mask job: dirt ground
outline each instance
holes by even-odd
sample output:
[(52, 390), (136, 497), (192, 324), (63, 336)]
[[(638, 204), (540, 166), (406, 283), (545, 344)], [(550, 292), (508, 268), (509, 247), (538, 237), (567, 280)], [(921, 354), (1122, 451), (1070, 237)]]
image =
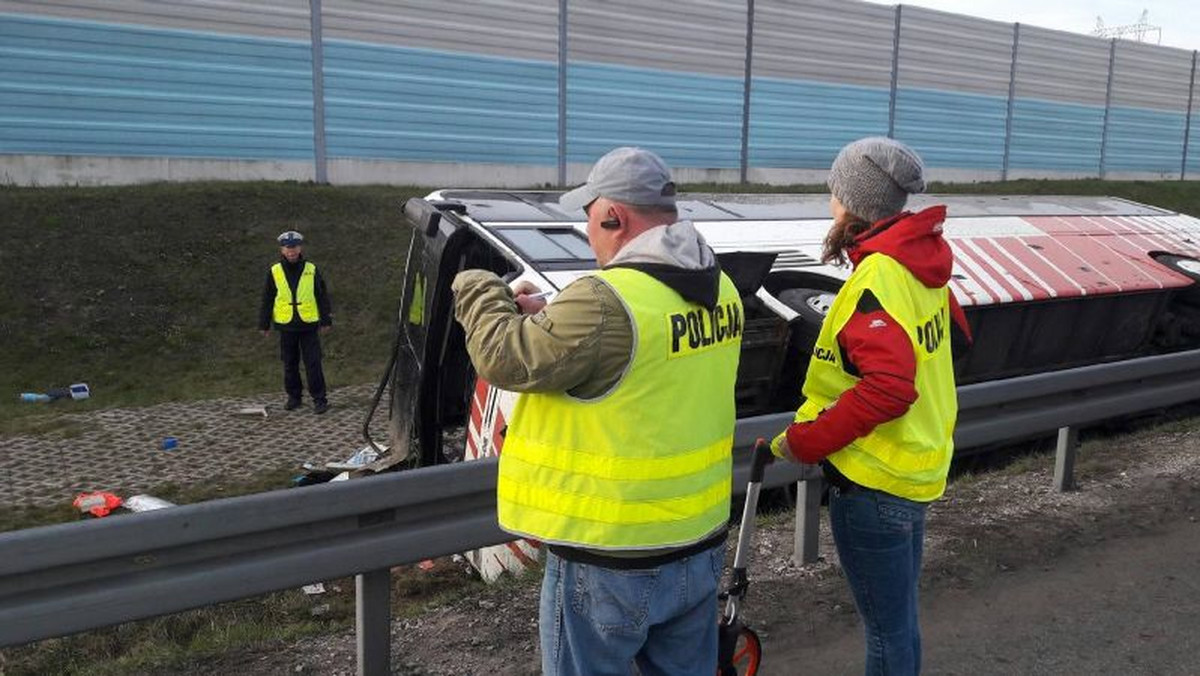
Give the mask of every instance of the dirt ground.
[[(922, 590), (925, 674), (1200, 674), (1200, 494), (1200, 417), (1085, 442), (1076, 468), (1077, 490), (1063, 494), (1052, 489), (1053, 454), (1030, 457), (1001, 470), (959, 477), (930, 511)], [(863, 672), (861, 631), (822, 515), (821, 561), (801, 567), (792, 562), (794, 518), (786, 514), (765, 517), (755, 539), (750, 571), (752, 584), (743, 615), (764, 637), (763, 674), (854, 674)], [(407, 676), (538, 674), (536, 625), (537, 573), (393, 622), (393, 672)], [(355, 674), (355, 637), (349, 632), (191, 665), (185, 674)]]

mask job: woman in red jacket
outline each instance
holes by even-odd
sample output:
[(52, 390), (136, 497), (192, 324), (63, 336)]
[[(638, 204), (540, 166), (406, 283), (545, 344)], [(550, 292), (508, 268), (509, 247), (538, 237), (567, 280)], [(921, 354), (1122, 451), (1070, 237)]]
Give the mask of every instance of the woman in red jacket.
[(954, 260), (942, 234), (945, 206), (934, 206), (917, 213), (903, 211), (908, 195), (925, 189), (921, 158), (909, 147), (888, 138), (866, 138), (847, 145), (837, 156), (828, 179), (834, 223), (825, 241), (824, 262), (853, 264), (853, 272), (836, 297), (822, 325), (803, 385), (804, 399), (792, 424), (772, 444), (777, 455), (794, 461), (820, 465), (831, 486), (829, 501), (831, 527), (839, 557), (865, 626), (867, 674), (905, 675), (921, 671), (917, 594), (923, 544), (926, 505), (943, 494), (952, 451), (952, 435), (957, 409), (950, 341), (952, 324), (966, 332), (965, 316), (947, 287)]

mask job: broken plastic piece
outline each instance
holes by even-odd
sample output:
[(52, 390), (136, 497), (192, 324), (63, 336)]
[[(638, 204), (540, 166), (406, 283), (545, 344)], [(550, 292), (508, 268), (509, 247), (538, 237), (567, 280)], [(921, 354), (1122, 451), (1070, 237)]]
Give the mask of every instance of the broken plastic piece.
[(83, 513), (89, 513), (96, 517), (105, 517), (114, 509), (120, 507), (123, 503), (121, 498), (111, 493), (97, 491), (99, 492), (81, 493), (73, 500), (73, 505)]
[[(379, 454), (372, 447), (368, 445), (359, 450), (353, 455), (342, 462), (334, 462), (326, 463), (327, 468), (333, 470), (354, 470), (369, 464), (375, 461), (379, 458)], [(382, 446), (382, 450), (386, 451), (386, 446)]]
[(170, 502), (154, 496), (143, 494), (139, 494), (125, 499), (124, 506), (131, 511), (136, 512), (150, 511), (175, 506), (175, 503)]
[(265, 404), (262, 406), (243, 407), (236, 410), (235, 413), (240, 416), (255, 417), (259, 417), (266, 418), (268, 415)]

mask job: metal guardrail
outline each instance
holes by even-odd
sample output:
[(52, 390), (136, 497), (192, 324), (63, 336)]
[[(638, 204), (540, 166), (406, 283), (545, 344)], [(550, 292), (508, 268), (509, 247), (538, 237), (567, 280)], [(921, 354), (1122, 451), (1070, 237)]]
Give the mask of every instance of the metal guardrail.
[[(300, 586), (315, 581), (368, 573), (509, 540), (496, 524), (494, 488), (498, 463), (493, 459), (220, 500), (101, 520), (42, 527), (0, 534), (0, 646), (13, 645)], [(1066, 427), (1200, 399), (1200, 354), (1199, 350), (960, 387), (960, 416), (954, 439), (961, 449), (1035, 436)], [(785, 413), (740, 420), (735, 439), (735, 491), (745, 491), (753, 440), (777, 434), (792, 416)], [(764, 487), (780, 486), (803, 479), (802, 467), (777, 463), (769, 468)], [(375, 672), (363, 666), (363, 617), (388, 617), (364, 606), (364, 577), (360, 577), (360, 671)], [(388, 639), (374, 627), (375, 642)]]

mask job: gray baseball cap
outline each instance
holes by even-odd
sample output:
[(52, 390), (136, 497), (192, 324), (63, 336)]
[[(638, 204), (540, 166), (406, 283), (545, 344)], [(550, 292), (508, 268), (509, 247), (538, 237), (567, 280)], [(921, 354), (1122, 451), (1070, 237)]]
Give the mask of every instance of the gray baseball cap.
[(635, 206), (675, 206), (676, 187), (666, 164), (658, 155), (645, 149), (633, 147), (621, 147), (611, 151), (598, 160), (592, 169), (585, 184), (562, 195), (559, 201), (560, 206), (567, 211), (579, 210), (600, 197)]

